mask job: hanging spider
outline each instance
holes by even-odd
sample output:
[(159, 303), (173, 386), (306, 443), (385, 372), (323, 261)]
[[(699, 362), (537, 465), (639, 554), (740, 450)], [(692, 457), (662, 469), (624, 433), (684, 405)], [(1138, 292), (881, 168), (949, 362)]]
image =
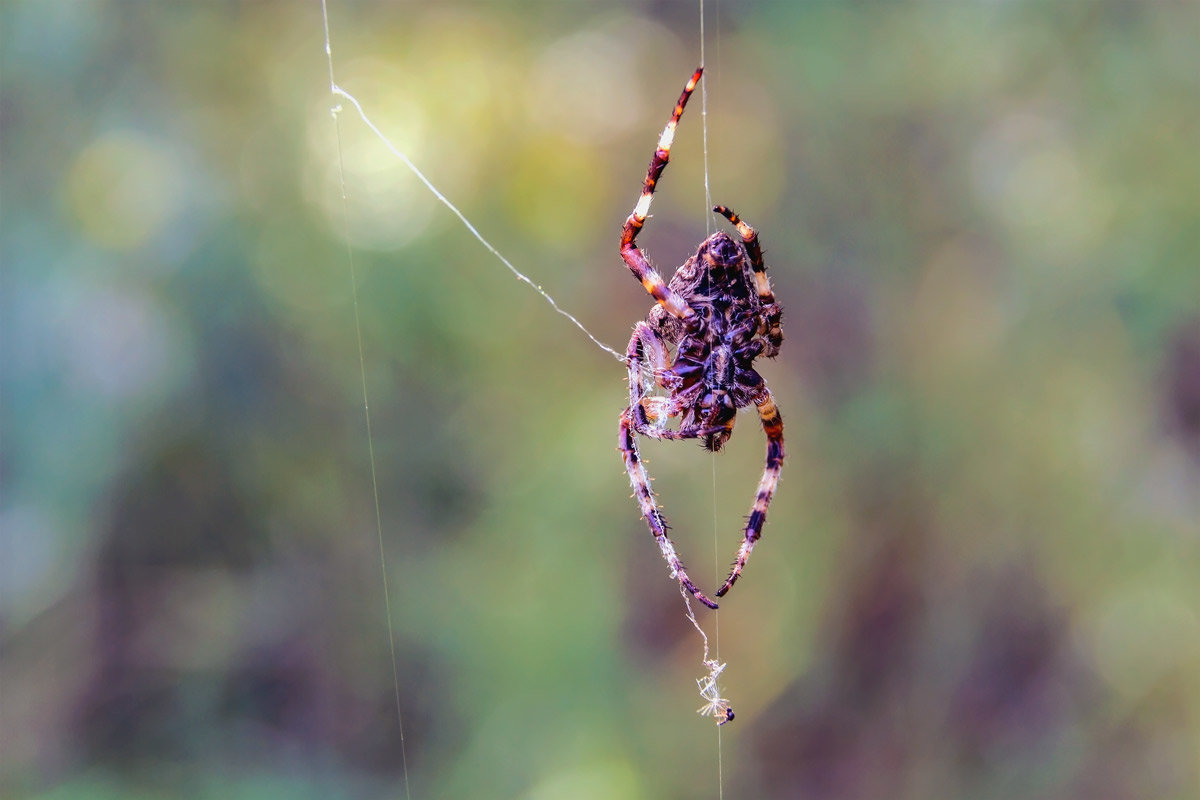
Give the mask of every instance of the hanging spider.
[[(704, 70), (701, 66), (688, 81), (659, 140), (638, 201), (622, 230), (620, 252), (627, 266), (657, 303), (644, 321), (638, 322), (628, 346), (629, 406), (620, 414), (619, 447), (642, 513), (674, 577), (701, 602), (715, 610), (718, 606), (691, 581), (667, 533), (667, 522), (657, 506), (638, 448), (637, 434), (660, 440), (700, 439), (707, 450), (718, 451), (730, 437), (739, 408), (755, 404), (767, 439), (766, 464), (731, 573), (715, 595), (722, 597), (738, 579), (761, 533), (784, 459), (783, 427), (780, 414), (762, 377), (752, 367), (757, 356), (775, 357), (782, 343), (781, 310), (772, 293), (756, 232), (730, 209), (719, 205), (713, 209), (736, 227), (741, 242), (720, 231), (708, 237), (666, 284), (634, 242), (646, 221), (656, 185), (668, 162), (675, 131), (686, 105)], [(680, 417), (678, 429), (667, 429), (668, 419)], [(668, 394), (650, 396), (655, 384)]]

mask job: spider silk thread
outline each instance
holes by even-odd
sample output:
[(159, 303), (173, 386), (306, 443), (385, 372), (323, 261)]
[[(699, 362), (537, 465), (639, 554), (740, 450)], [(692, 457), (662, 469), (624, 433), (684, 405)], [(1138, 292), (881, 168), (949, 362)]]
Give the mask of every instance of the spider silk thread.
[[(708, 123), (708, 85), (711, 79), (711, 72), (710, 79), (703, 82), (701, 89), (701, 106), (705, 203), (704, 216), (706, 223), (706, 237), (712, 233), (713, 225), (713, 205), (711, 193), (709, 158)], [(710, 456), (712, 468), (712, 477), (711, 488), (712, 496), (714, 570), (715, 580), (720, 581), (720, 565), (717, 502), (717, 476), (716, 453), (712, 452)], [(706, 70), (705, 0), (699, 0), (700, 67)], [(723, 752), (722, 725), (717, 724), (717, 764), (719, 800), (723, 800)], [(714, 615), (714, 633), (713, 638), (715, 662), (720, 665), (720, 624), (719, 615)], [(707, 638), (705, 638), (705, 651), (704, 658), (707, 663), (708, 657)], [(723, 664), (717, 674), (723, 669)]]
[[(352, 298), (368, 451), (374, 509), (382, 579), (382, 586), (392, 674), (394, 700), (396, 712), (406, 800), (412, 800), (407, 757), (396, 646), (390, 599), (390, 592), (379, 496), (377, 471), (369, 404), (361, 321), (358, 298), (358, 284), (352, 248), (350, 244), (348, 206), (338, 107), (332, 113), (338, 162), (338, 173), (342, 204), (342, 222), (352, 289)], [(327, 59), (331, 96), (336, 97), (337, 93), (334, 71), (327, 5), (326, 0), (321, 0), (324, 34), (324, 44)]]

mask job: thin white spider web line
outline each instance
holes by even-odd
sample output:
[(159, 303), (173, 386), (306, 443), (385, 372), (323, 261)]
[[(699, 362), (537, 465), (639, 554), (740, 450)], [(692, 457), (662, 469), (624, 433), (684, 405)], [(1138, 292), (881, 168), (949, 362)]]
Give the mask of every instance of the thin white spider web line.
[[(376, 463), (369, 405), (361, 321), (359, 309), (357, 279), (349, 233), (348, 209), (339, 116), (334, 109), (333, 119), (338, 160), (338, 172), (342, 204), (342, 221), (352, 288), (352, 298), (358, 354), (374, 508), (381, 569), (387, 631), (393, 681), (393, 692), (396, 711), (406, 799), (411, 800), (411, 794), (403, 720), (395, 638), (390, 599), (389, 583), (381, 516)], [(321, 0), (326, 52), (331, 94), (336, 96), (337, 90), (334, 75), (331, 41), (326, 0)]]
[[(708, 116), (707, 87), (712, 78), (708, 75), (708, 80), (703, 81), (701, 88), (701, 109), (703, 137), (703, 160), (704, 168), (705, 208), (704, 215), (706, 223), (706, 236), (712, 234), (713, 220), (713, 207), (710, 184), (708, 135)], [(706, 68), (705, 44), (704, 0), (699, 0), (700, 12), (700, 68)]]
[[(702, 660), (709, 672), (705, 679), (697, 682), (702, 698), (715, 705), (723, 703), (728, 708), (727, 701), (720, 697), (717, 680), (724, 667), (720, 660), (719, 635), (720, 630), (719, 615), (715, 615), (713, 641), (715, 658), (709, 661), (708, 640), (702, 629), (696, 621), (689, 602), (687, 608), (689, 618), (704, 639), (704, 655)], [(710, 74), (701, 87), (701, 101), (703, 141), (703, 162), (704, 172), (706, 237), (712, 233), (713, 221), (713, 206), (710, 183), (708, 127), (708, 85), (711, 79)], [(712, 474), (713, 536), (714, 570), (715, 580), (720, 581), (719, 539), (718, 534), (716, 452), (711, 454)], [(705, 0), (699, 0), (700, 67), (706, 70)], [(719, 800), (723, 800), (723, 750), (722, 725), (717, 724), (717, 763)], [(706, 689), (711, 689), (711, 695)]]
[(466, 217), (420, 170), (411, 160), (390, 141), (368, 116), (357, 99), (346, 90), (335, 84), (330, 87), (333, 94), (343, 97), (353, 105), (363, 121), (392, 154), (402, 161), (409, 169), (443, 205), (453, 213), (476, 239), (492, 254), (519, 280), (527, 284), (546, 300), (557, 313), (567, 318), (595, 344), (622, 362), (626, 362), (626, 356), (601, 341), (595, 336), (573, 315), (561, 307), (543, 288), (517, 269), (513, 264), (490, 243)]

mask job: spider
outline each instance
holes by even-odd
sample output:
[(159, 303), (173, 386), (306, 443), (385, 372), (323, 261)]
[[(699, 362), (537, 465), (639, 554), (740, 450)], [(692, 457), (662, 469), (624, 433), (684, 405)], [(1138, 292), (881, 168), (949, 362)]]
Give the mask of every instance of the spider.
[[(715, 596), (724, 596), (738, 579), (762, 530), (785, 457), (781, 416), (762, 377), (752, 367), (757, 356), (776, 357), (782, 343), (781, 310), (771, 290), (757, 233), (731, 210), (721, 204), (713, 208), (736, 228), (740, 242), (722, 231), (709, 236), (666, 284), (634, 242), (646, 221), (656, 185), (668, 163), (675, 131), (688, 101), (703, 73), (702, 66), (689, 79), (659, 140), (640, 197), (622, 230), (620, 251), (626, 265), (656, 302), (646, 320), (637, 322), (627, 350), (629, 405), (620, 415), (618, 443), (640, 510), (674, 577), (698, 600), (714, 610), (718, 607), (691, 581), (667, 533), (667, 522), (658, 507), (638, 448), (637, 434), (660, 440), (699, 439), (706, 450), (718, 452), (732, 434), (738, 409), (755, 404), (767, 439), (765, 467), (731, 572)], [(678, 429), (667, 429), (667, 421), (679, 416)], [(650, 395), (656, 385), (666, 391), (666, 395)]]

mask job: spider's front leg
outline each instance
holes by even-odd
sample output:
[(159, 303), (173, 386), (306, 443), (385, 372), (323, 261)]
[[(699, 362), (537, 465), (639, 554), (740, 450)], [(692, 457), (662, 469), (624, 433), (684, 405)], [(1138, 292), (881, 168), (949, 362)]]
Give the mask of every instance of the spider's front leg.
[(766, 515), (778, 482), (784, 457), (783, 423), (770, 391), (764, 386), (760, 397), (755, 401), (763, 428), (767, 438), (766, 463), (753, 506), (744, 531), (744, 537), (730, 574), (724, 584), (716, 593), (718, 597), (724, 596), (738, 579), (756, 542), (760, 538)]
[(647, 473), (642, 462), (638, 448), (630, 411), (627, 407), (620, 417), (618, 442), (633, 489), (643, 516), (663, 555), (669, 566), (672, 576), (699, 601), (710, 608), (717, 609), (718, 605), (703, 594), (690, 579), (676, 551), (673, 543), (667, 535), (667, 522), (657, 506)]
[(668, 163), (676, 129), (685, 107), (703, 72), (703, 67), (697, 69), (686, 85), (660, 138), (643, 184), (643, 191), (633, 211), (627, 219), (622, 232), (620, 252), (629, 269), (643, 286), (668, 313), (680, 319), (688, 319), (695, 313), (681, 296), (667, 285), (650, 264), (635, 242), (637, 235), (645, 224), (656, 185)]

